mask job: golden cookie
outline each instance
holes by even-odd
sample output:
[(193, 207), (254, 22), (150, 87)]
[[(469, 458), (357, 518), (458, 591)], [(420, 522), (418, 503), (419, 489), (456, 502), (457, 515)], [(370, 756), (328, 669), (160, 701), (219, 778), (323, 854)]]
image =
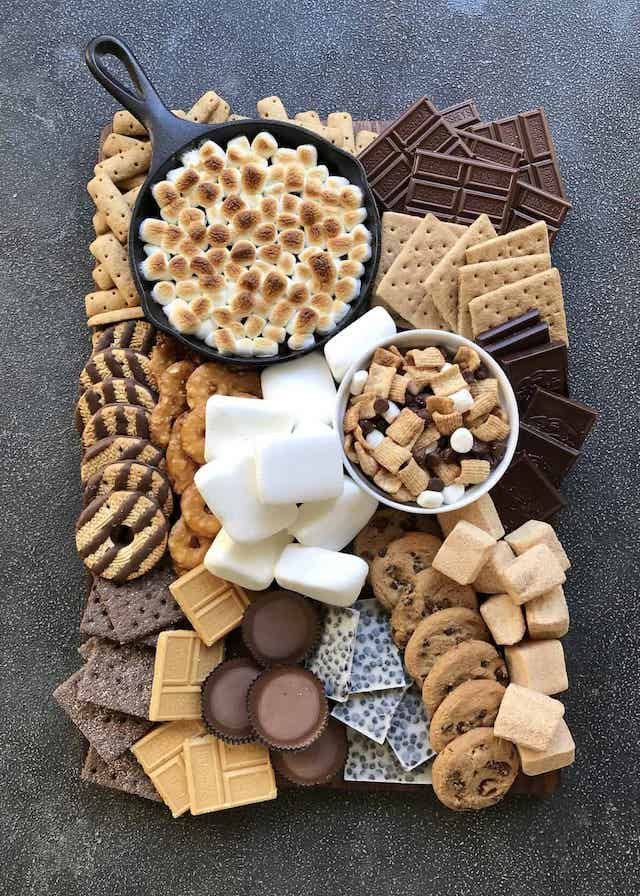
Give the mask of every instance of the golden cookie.
[(373, 560), (371, 568), (371, 582), (375, 597), (388, 611), (392, 611), (400, 598), (414, 592), (416, 575), (430, 566), (442, 543), (440, 538), (428, 533), (413, 531), (380, 548)]
[(467, 640), (490, 641), (490, 634), (479, 612), (463, 607), (454, 607), (435, 612), (421, 621), (408, 641), (404, 657), (406, 669), (416, 682), (421, 685), (439, 657), (458, 644)]
[(167, 471), (174, 491), (181, 495), (192, 482), (198, 466), (182, 447), (181, 432), (187, 414), (183, 414), (173, 423), (170, 439), (166, 451), (166, 457)]
[(153, 392), (157, 393), (157, 381), (152, 371), (150, 360), (144, 355), (131, 349), (112, 348), (97, 352), (93, 354), (81, 372), (79, 380), (80, 393), (82, 393), (92, 385), (110, 378), (124, 378), (133, 379), (145, 386)]
[(104, 439), (88, 448), (82, 458), (80, 470), (81, 481), (83, 485), (87, 482), (89, 478), (109, 464), (119, 461), (134, 460), (147, 464), (159, 469), (164, 469), (165, 461), (163, 453), (149, 441), (140, 438), (128, 436), (116, 436)]
[(159, 387), (159, 398), (151, 414), (150, 427), (151, 435), (155, 444), (166, 447), (169, 442), (172, 426), (175, 418), (186, 410), (186, 382), (195, 369), (195, 365), (187, 360), (181, 360), (170, 365), (162, 371), (158, 379)]
[(505, 691), (502, 685), (492, 680), (469, 680), (459, 685), (443, 700), (431, 719), (429, 730), (429, 741), (434, 750), (439, 753), (454, 739), (470, 730), (480, 727), (492, 727)]
[(111, 436), (121, 435), (149, 439), (149, 412), (140, 406), (118, 403), (120, 404), (109, 404), (102, 407), (88, 420), (82, 432), (82, 445), (85, 450), (97, 442)]
[(432, 780), (434, 792), (440, 801), (449, 808), (458, 811), (478, 810), (495, 805), (506, 795), (516, 778), (520, 765), (517, 749), (512, 743), (494, 736), (493, 728), (476, 728), (453, 740), (434, 760), (432, 771)]
[(196, 486), (193, 482), (184, 491), (181, 498), (181, 509), (184, 520), (188, 528), (197, 535), (212, 539), (220, 532), (221, 524), (217, 517), (209, 509)]
[(186, 524), (181, 516), (171, 529), (168, 542), (170, 553), (176, 570), (188, 571), (201, 564), (212, 542), (212, 539), (197, 535)]
[(109, 327), (101, 333), (94, 346), (94, 351), (98, 352), (108, 348), (128, 348), (145, 355), (149, 356), (156, 342), (158, 332), (153, 325), (144, 320), (128, 320)]
[(75, 413), (76, 429), (81, 433), (91, 416), (105, 405), (120, 403), (139, 406), (151, 411), (156, 407), (155, 394), (145, 386), (132, 379), (120, 378), (109, 378), (93, 385), (83, 392), (77, 403)]
[(416, 575), (413, 591), (402, 596), (393, 609), (390, 622), (394, 641), (401, 648), (405, 647), (409, 639), (422, 619), (440, 610), (456, 606), (477, 610), (478, 606), (475, 590), (469, 585), (460, 585), (433, 568), (429, 567)]
[(432, 716), (446, 696), (464, 682), (472, 680), (493, 680), (504, 686), (508, 685), (508, 673), (503, 659), (492, 645), (481, 640), (472, 639), (460, 643), (438, 658), (424, 681), (422, 692), (423, 703)]
[(147, 464), (129, 460), (109, 464), (89, 478), (83, 492), (83, 499), (85, 507), (97, 497), (103, 496), (115, 491), (139, 492), (153, 498), (159, 505), (167, 518), (171, 515), (173, 508), (173, 495), (169, 481), (165, 473)]

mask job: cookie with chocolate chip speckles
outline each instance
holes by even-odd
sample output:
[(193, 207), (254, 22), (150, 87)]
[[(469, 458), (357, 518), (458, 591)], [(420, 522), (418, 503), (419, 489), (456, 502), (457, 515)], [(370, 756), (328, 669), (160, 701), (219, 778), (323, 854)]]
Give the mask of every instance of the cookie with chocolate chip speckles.
[(149, 440), (150, 414), (145, 408), (135, 405), (117, 403), (103, 406), (90, 417), (83, 429), (81, 439), (82, 445), (85, 450), (100, 441), (110, 436), (120, 435), (136, 437)]
[(165, 466), (165, 460), (163, 452), (149, 441), (144, 439), (130, 436), (113, 436), (101, 440), (86, 450), (81, 461), (80, 474), (83, 485), (87, 482), (90, 477), (111, 463), (127, 460), (136, 460), (162, 470)]
[(110, 348), (93, 354), (81, 372), (79, 379), (80, 394), (94, 384), (110, 378), (126, 378), (133, 379), (145, 386), (156, 394), (158, 390), (157, 381), (152, 371), (149, 357), (131, 349), (115, 348)]
[(371, 582), (375, 597), (384, 608), (391, 612), (402, 596), (413, 592), (417, 574), (430, 566), (442, 543), (440, 538), (428, 533), (412, 531), (392, 541), (385, 547), (380, 548), (373, 560), (371, 568)]
[(432, 717), (429, 729), (429, 740), (435, 751), (440, 752), (454, 739), (470, 730), (481, 727), (492, 727), (506, 689), (495, 680), (470, 680), (461, 684), (446, 696)]
[(411, 593), (403, 595), (396, 604), (391, 614), (391, 626), (393, 639), (399, 647), (404, 648), (421, 620), (440, 610), (457, 606), (466, 607), (473, 610), (478, 610), (476, 593), (470, 585), (460, 585), (433, 568), (429, 567), (416, 575), (414, 589)]
[(438, 658), (447, 653), (447, 651), (464, 641), (473, 640), (490, 642), (490, 634), (480, 614), (465, 607), (454, 607), (433, 613), (418, 624), (407, 645), (404, 658), (406, 669), (416, 682), (422, 684)]
[(125, 378), (109, 378), (93, 385), (83, 392), (77, 403), (75, 413), (76, 428), (81, 434), (88, 421), (100, 408), (110, 404), (122, 403), (140, 406), (151, 412), (156, 404), (156, 398), (151, 390), (134, 380)]
[(432, 771), (432, 782), (435, 794), (442, 803), (452, 810), (461, 811), (479, 810), (497, 804), (506, 795), (516, 778), (520, 765), (517, 749), (512, 743), (494, 736), (493, 728), (476, 728), (454, 739), (434, 760)]
[(374, 557), (386, 550), (390, 542), (412, 531), (425, 532), (440, 538), (440, 531), (437, 521), (434, 516), (409, 514), (387, 507), (380, 507), (365, 527), (357, 536), (354, 542), (354, 553), (370, 565), (370, 573)]
[(422, 689), (422, 699), (429, 713), (433, 715), (444, 699), (463, 682), (473, 680), (493, 680), (506, 687), (509, 679), (504, 660), (491, 644), (478, 640), (467, 640), (454, 647), (438, 658), (424, 681)]

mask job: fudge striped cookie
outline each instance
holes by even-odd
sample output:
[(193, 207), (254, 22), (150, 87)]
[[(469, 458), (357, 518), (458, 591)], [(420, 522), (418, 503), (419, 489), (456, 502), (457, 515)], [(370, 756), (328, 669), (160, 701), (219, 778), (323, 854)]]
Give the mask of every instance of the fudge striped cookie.
[(110, 378), (128, 378), (133, 379), (157, 393), (157, 380), (151, 369), (151, 362), (147, 356), (129, 349), (113, 348), (97, 352), (90, 358), (80, 374), (79, 385), (81, 394), (92, 385)]
[(164, 469), (165, 463), (163, 452), (153, 445), (150, 441), (140, 438), (129, 436), (113, 436), (102, 440), (91, 446), (84, 454), (81, 462), (80, 473), (82, 485), (86, 484), (90, 477), (101, 470), (109, 464), (119, 461), (134, 460), (147, 464), (159, 469)]
[(140, 406), (151, 412), (156, 405), (155, 395), (147, 387), (132, 379), (120, 378), (109, 378), (93, 385), (84, 391), (77, 403), (75, 413), (76, 429), (81, 433), (91, 416), (105, 405), (121, 403)]
[(148, 440), (149, 434), (150, 414), (145, 408), (130, 404), (117, 403), (103, 406), (88, 420), (83, 430), (81, 439), (83, 448), (86, 449), (109, 436), (122, 435), (134, 436)]
[(94, 352), (99, 352), (109, 348), (128, 348), (148, 356), (156, 343), (157, 331), (150, 323), (144, 320), (128, 320), (109, 327), (101, 333), (94, 347)]
[(136, 461), (121, 461), (108, 465), (90, 477), (84, 489), (83, 496), (84, 507), (88, 506), (94, 499), (117, 491), (138, 492), (156, 500), (167, 518), (171, 515), (173, 508), (173, 496), (169, 481), (165, 473), (149, 465)]

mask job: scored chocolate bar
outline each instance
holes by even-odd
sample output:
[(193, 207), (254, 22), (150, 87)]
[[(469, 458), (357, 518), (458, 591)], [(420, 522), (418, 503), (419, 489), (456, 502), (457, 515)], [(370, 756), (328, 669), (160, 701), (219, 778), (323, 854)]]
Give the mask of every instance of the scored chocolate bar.
[(517, 147), (459, 129), (458, 133), (475, 157), (500, 165), (517, 168), (521, 165), (524, 155), (523, 150)]
[(548, 478), (525, 453), (516, 457), (500, 480), (490, 493), (507, 534), (513, 531), (531, 519), (546, 521), (566, 505), (565, 500)]
[(536, 389), (540, 387), (559, 394), (567, 395), (567, 348), (564, 343), (555, 342), (548, 345), (525, 350), (502, 358), (500, 362), (511, 383), (521, 410), (526, 408)]
[(460, 129), (468, 127), (481, 121), (480, 115), (474, 100), (470, 99), (448, 107), (439, 110), (439, 113), (454, 127)]
[(550, 340), (548, 323), (544, 322), (538, 322), (534, 326), (523, 329), (505, 338), (484, 344), (483, 348), (494, 358), (499, 358), (509, 354), (519, 352), (528, 348), (549, 344)]
[[(506, 144), (517, 147), (523, 151), (523, 165), (533, 165), (541, 162), (550, 161), (557, 165), (557, 155), (544, 110), (542, 107), (501, 119), (469, 126), (469, 130), (473, 133)], [(557, 175), (558, 183), (556, 195), (565, 196), (558, 170)], [(552, 181), (548, 179), (544, 188), (551, 192)], [(533, 177), (530, 182), (536, 182)]]
[[(554, 228), (554, 234), (561, 225), (571, 207), (570, 203), (562, 198), (524, 182), (518, 177), (516, 194), (513, 204), (519, 214), (528, 216), (533, 220), (545, 220), (548, 226)], [(529, 223), (528, 219), (524, 227)]]
[(371, 188), (383, 210), (404, 212), (406, 196), (412, 171), (415, 154), (418, 149), (444, 152), (453, 156), (471, 157), (471, 152), (459, 137), (455, 129), (425, 96), (416, 102), (360, 154), (359, 160), (364, 166)]
[(539, 431), (544, 432), (563, 444), (577, 450), (581, 449), (585, 441), (597, 419), (597, 411), (580, 403), (553, 393), (541, 388), (537, 388), (528, 406), (522, 422), (534, 427)]
[(478, 334), (474, 339), (478, 344), (483, 347), (488, 344), (508, 337), (519, 331), (539, 323), (540, 319), (540, 312), (536, 309), (531, 309), (518, 316)]
[(546, 434), (524, 423), (520, 423), (517, 451), (525, 453), (549, 479), (555, 486), (559, 486), (580, 455), (579, 451), (565, 445)]

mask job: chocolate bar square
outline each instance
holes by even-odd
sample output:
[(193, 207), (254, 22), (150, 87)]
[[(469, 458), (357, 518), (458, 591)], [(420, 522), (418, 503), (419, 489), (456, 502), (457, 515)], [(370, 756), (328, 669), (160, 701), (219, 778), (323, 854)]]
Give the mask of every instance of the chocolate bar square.
[(546, 345), (550, 343), (549, 328), (549, 324), (545, 322), (539, 322), (533, 326), (516, 332), (509, 336), (495, 341), (484, 344), (483, 348), (494, 358), (498, 358), (530, 348), (542, 345)]
[(580, 455), (579, 451), (564, 445), (545, 433), (538, 431), (525, 423), (520, 423), (517, 451), (526, 453), (529, 458), (541, 469), (554, 485), (559, 486)]
[(568, 395), (567, 347), (564, 343), (556, 342), (550, 344), (508, 355), (501, 359), (501, 363), (514, 390), (520, 409), (524, 411), (537, 388), (543, 388), (552, 392), (564, 395)]
[(534, 393), (523, 417), (523, 422), (552, 437), (562, 444), (577, 450), (581, 449), (597, 419), (597, 412), (583, 404), (548, 391), (539, 387)]
[(530, 519), (545, 521), (549, 519), (566, 505), (564, 498), (548, 478), (526, 454), (519, 454), (514, 460), (500, 480), (490, 493), (507, 534), (518, 528)]

